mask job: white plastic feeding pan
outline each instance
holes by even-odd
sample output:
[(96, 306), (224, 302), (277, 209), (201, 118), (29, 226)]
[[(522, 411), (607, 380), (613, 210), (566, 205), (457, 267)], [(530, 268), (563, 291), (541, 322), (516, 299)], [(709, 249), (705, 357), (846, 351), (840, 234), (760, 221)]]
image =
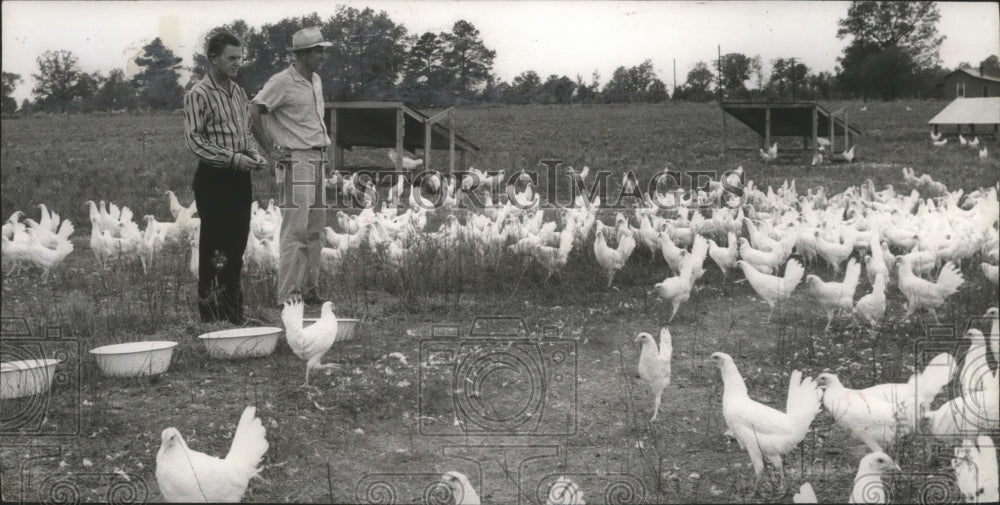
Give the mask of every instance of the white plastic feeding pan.
[(207, 352), (212, 358), (221, 359), (228, 359), (266, 356), (272, 354), (284, 329), (275, 327), (250, 327), (216, 331), (200, 335), (199, 337), (205, 345)]
[(55, 373), (56, 366), (61, 361), (56, 359), (28, 359), (0, 363), (0, 399), (11, 399), (35, 395), (46, 392), (50, 389)]
[(150, 376), (163, 373), (168, 369), (176, 342), (172, 341), (142, 341), (108, 345), (92, 349), (88, 352), (94, 355), (103, 374), (109, 377), (125, 377)]
[[(361, 319), (351, 318), (338, 318), (338, 332), (336, 342), (340, 342), (352, 340), (355, 336), (356, 329)], [(303, 318), (303, 327), (307, 327), (316, 322), (320, 318)]]

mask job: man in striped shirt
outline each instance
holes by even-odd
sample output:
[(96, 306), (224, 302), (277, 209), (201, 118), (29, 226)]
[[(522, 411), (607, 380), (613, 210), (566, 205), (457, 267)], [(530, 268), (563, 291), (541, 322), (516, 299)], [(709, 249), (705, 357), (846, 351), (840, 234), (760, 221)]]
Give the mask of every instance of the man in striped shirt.
[(236, 324), (245, 323), (240, 278), (249, 231), (252, 189), (250, 172), (264, 168), (267, 162), (257, 152), (249, 128), (249, 103), (243, 88), (233, 81), (242, 63), (242, 43), (233, 35), (223, 32), (210, 37), (205, 51), (211, 64), (208, 74), (184, 96), (186, 144), (199, 159), (192, 186), (200, 219), (199, 250), (198, 309), (202, 322), (210, 322), (224, 319)]

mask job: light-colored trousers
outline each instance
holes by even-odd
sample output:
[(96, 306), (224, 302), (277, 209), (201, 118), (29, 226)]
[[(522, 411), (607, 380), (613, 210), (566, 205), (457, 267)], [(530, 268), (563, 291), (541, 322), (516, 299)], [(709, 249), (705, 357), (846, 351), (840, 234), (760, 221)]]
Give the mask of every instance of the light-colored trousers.
[[(323, 241), (323, 229), (326, 224), (326, 201), (323, 178), (327, 161), (325, 152), (312, 150), (292, 150), (286, 160), (279, 161), (276, 173), (278, 185), (278, 199), (281, 205), (282, 219), (279, 240), (279, 257), (277, 267), (277, 304), (283, 303), (294, 290), (304, 295), (317, 290)], [(290, 167), (292, 174), (292, 186), (288, 189), (285, 172)], [(316, 205), (316, 184), (319, 184), (320, 208), (309, 208)]]

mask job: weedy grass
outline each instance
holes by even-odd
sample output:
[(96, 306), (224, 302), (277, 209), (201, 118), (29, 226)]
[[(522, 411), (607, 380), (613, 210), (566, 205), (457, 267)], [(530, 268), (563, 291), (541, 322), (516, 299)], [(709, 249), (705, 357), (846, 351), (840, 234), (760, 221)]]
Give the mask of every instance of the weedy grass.
[[(631, 342), (638, 330), (652, 332), (668, 318), (668, 308), (648, 293), (669, 271), (659, 255), (639, 248), (609, 290), (588, 241), (573, 248), (566, 267), (546, 282), (543, 269), (502, 249), (483, 251), (463, 239), (447, 250), (416, 237), (402, 266), (389, 265), (386, 250), (365, 245), (347, 253), (333, 274), (321, 275), (321, 291), (335, 302), (338, 316), (364, 319), (354, 341), (335, 344), (325, 359), (345, 365), (341, 371), (311, 377), (319, 392), (299, 390), (305, 366), (283, 342), (273, 356), (243, 361), (211, 361), (196, 336), (228, 325), (198, 323), (187, 245), (170, 244), (147, 275), (137, 262), (114, 262), (102, 270), (90, 252), (86, 200), (109, 201), (169, 221), (166, 190), (174, 191), (188, 205), (195, 162), (184, 145), (182, 118), (176, 115), (48, 117), (3, 121), (0, 207), (4, 217), (19, 209), (36, 218), (40, 202), (77, 224), (74, 253), (41, 284), (37, 270), (2, 278), (2, 316), (25, 318), (38, 337), (49, 325), (62, 325), (64, 337), (80, 342), (80, 381), (55, 384), (41, 431), (53, 430), (79, 412), (79, 436), (60, 439), (61, 452), (32, 467), (37, 476), (73, 472), (80, 501), (106, 501), (109, 481), (91, 477), (123, 472), (146, 485), (151, 500), (160, 499), (153, 474), (161, 429), (177, 426), (191, 447), (220, 457), (228, 451), (234, 425), (245, 405), (256, 404), (270, 443), (261, 480), (252, 481), (247, 501), (355, 501), (367, 495), (358, 486), (374, 474), (395, 475), (397, 501), (421, 500), (430, 475), (453, 469), (473, 472), (467, 461), (449, 457), (443, 446), (495, 444), (494, 438), (427, 436), (421, 426), (452, 425), (459, 416), (421, 410), (421, 395), (436, 405), (453, 393), (452, 375), (431, 372), (421, 360), (420, 345), (438, 324), (459, 324), (464, 332), (478, 315), (523, 315), (533, 336), (551, 325), (574, 350), (576, 397), (546, 400), (574, 404), (572, 431), (564, 436), (504, 439), (509, 442), (559, 444), (558, 456), (533, 462), (521, 485), (531, 487), (544, 473), (575, 473), (588, 502), (601, 503), (612, 475), (634, 475), (646, 502), (762, 502), (789, 499), (767, 486), (761, 496), (747, 497), (752, 475), (747, 454), (722, 436), (721, 379), (705, 359), (716, 350), (732, 354), (754, 399), (782, 408), (792, 368), (811, 376), (834, 370), (852, 387), (907, 380), (934, 320), (922, 313), (903, 323), (903, 296), (890, 283), (887, 322), (875, 332), (841, 315), (825, 333), (825, 317), (804, 295), (779, 308), (769, 323), (767, 307), (735, 273), (726, 282), (713, 265), (670, 326), (674, 339), (673, 378), (656, 423), (648, 424), (651, 396), (634, 375), (639, 351)], [(632, 171), (642, 183), (661, 170), (726, 172), (742, 165), (748, 178), (764, 189), (794, 177), (800, 192), (822, 183), (831, 195), (866, 179), (904, 189), (900, 172), (904, 166), (966, 191), (998, 182), (998, 157), (980, 162), (975, 151), (960, 146), (932, 147), (926, 122), (945, 102), (869, 103), (865, 114), (855, 102), (822, 104), (831, 110), (847, 106), (850, 121), (861, 128), (856, 163), (808, 166), (808, 156), (766, 165), (757, 157), (758, 140), (743, 124), (727, 120), (729, 152), (722, 151), (722, 111), (713, 104), (484, 107), (458, 110), (457, 131), (483, 148), (466, 162), (486, 171), (541, 170), (540, 159), (556, 158), (573, 167), (608, 171), (609, 194), (618, 195), (623, 172)], [(789, 492), (810, 481), (821, 500), (845, 501), (864, 449), (822, 413), (799, 449), (785, 458)], [(104, 379), (86, 350), (102, 345), (135, 340), (178, 340), (170, 372), (158, 377), (121, 380)], [(911, 499), (951, 470), (942, 458), (952, 447), (918, 434), (898, 450), (905, 473), (890, 483), (894, 498)], [(940, 315), (962, 335), (965, 322), (998, 302), (972, 260), (962, 267), (966, 282)], [(519, 491), (511, 483), (515, 453), (491, 448), (481, 460), (485, 481), (506, 484), (479, 490), (486, 502), (513, 503)], [(242, 277), (247, 313), (281, 327), (272, 274), (250, 270)], [(27, 484), (5, 456), (2, 471), (3, 495), (45, 500), (47, 491)], [(345, 154), (349, 165), (389, 167), (384, 151), (358, 148)], [(22, 427), (12, 433), (5, 426), (3, 444), (39, 444), (48, 439)], [(256, 174), (254, 196), (263, 203), (277, 197), (272, 176)], [(497, 382), (515, 392), (535, 387), (514, 373)], [(28, 401), (4, 401), (4, 413), (27, 407)], [(801, 139), (779, 138), (781, 151), (801, 144)], [(443, 152), (434, 152), (432, 168), (446, 167)], [(506, 412), (520, 407), (504, 402), (492, 406)], [(960, 355), (968, 345), (956, 338), (954, 353)], [(433, 216), (427, 229), (435, 230), (444, 216)], [(385, 355), (402, 352), (408, 364)], [(609, 224), (615, 209), (599, 214)]]

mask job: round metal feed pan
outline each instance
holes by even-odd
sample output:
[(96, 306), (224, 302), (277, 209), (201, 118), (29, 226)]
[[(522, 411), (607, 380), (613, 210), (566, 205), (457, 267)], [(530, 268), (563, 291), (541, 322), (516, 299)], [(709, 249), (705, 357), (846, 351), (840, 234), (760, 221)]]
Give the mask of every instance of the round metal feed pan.
[(56, 366), (62, 361), (55, 359), (30, 359), (12, 361), (0, 363), (0, 399), (12, 399), (40, 394), (48, 391), (52, 384), (56, 371)]
[(173, 341), (142, 341), (108, 345), (92, 349), (88, 352), (94, 355), (103, 374), (109, 377), (126, 377), (149, 376), (161, 374), (168, 369), (172, 356), (173, 350), (177, 343)]
[(221, 330), (203, 334), (198, 337), (205, 345), (207, 352), (212, 358), (221, 359), (232, 359), (267, 356), (273, 353), (284, 329), (275, 327), (250, 327)]

